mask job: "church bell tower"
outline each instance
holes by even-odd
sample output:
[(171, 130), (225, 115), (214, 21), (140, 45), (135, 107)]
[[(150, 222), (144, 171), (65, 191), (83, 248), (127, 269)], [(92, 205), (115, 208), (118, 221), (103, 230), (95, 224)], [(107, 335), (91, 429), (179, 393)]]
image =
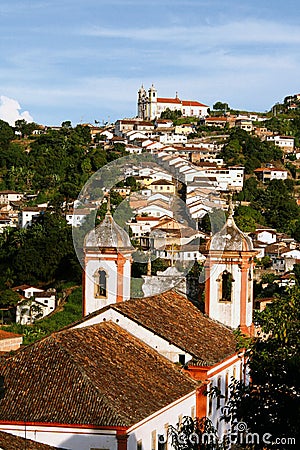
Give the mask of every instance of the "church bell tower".
[(239, 327), (243, 333), (251, 335), (253, 326), (253, 277), (254, 257), (256, 253), (253, 249), (252, 240), (240, 230), (236, 225), (233, 218), (233, 211), (231, 202), (230, 201), (229, 211), (229, 215), (225, 224), (222, 229), (213, 236), (207, 246), (205, 268), (205, 313), (210, 317), (234, 329)]
[(113, 219), (110, 209), (110, 202), (108, 198), (108, 208), (104, 220), (94, 229), (87, 234), (84, 241), (84, 276), (83, 285), (83, 317), (107, 305), (128, 300), (130, 296), (131, 260), (131, 256), (134, 249), (131, 244), (128, 234)]

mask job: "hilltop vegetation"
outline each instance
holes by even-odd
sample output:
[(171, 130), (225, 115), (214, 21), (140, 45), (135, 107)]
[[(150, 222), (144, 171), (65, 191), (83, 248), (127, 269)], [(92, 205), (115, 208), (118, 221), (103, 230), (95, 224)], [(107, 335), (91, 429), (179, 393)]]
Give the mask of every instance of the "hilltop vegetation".
[(33, 136), (26, 140), (26, 147), (24, 141), (16, 139), (14, 128), (5, 122), (0, 120), (0, 190), (9, 189), (34, 194), (38, 193), (37, 202), (49, 200), (54, 204), (58, 204), (66, 200), (76, 199), (83, 186), (92, 174), (101, 167), (113, 160), (126, 154), (122, 145), (118, 144), (109, 151), (104, 150), (102, 143), (93, 144), (89, 126), (78, 125), (73, 129), (69, 122), (64, 122), (59, 130), (49, 130), (44, 134)]

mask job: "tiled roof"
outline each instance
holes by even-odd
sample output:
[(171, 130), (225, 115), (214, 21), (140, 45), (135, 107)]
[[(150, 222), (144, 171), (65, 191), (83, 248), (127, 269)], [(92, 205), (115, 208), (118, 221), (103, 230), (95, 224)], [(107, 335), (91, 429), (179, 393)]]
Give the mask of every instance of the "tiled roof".
[(174, 186), (174, 183), (171, 182), (167, 180), (160, 179), (155, 181), (154, 181), (150, 184), (153, 185), (170, 185)]
[(17, 338), (23, 336), (20, 334), (18, 334), (2, 330), (0, 330), (0, 340), (10, 339)]
[(0, 364), (0, 373), (4, 376), (5, 396), (0, 402), (0, 421), (20, 422), (25, 420), (29, 422), (67, 424), (82, 424), (100, 426), (130, 426), (180, 398), (194, 391), (197, 384), (187, 376), (180, 372), (179, 368), (160, 355), (155, 351), (112, 322), (102, 322), (101, 324), (77, 329), (68, 329), (54, 334), (20, 351)]
[(227, 120), (227, 118), (225, 117), (206, 117), (205, 120), (206, 121), (208, 122), (211, 121), (213, 122), (218, 121), (226, 122)]
[(197, 101), (183, 100), (182, 101), (182, 105), (185, 106), (202, 106), (207, 107), (207, 105), (205, 105)]
[(117, 310), (180, 348), (189, 353), (194, 357), (203, 362), (203, 365), (211, 365), (216, 363), (235, 353), (236, 347), (236, 342), (232, 330), (219, 323), (216, 322), (206, 316), (195, 307), (189, 300), (173, 291), (169, 291), (158, 295), (139, 299), (133, 299), (117, 304), (110, 306), (114, 309)]
[(0, 431), (0, 446), (1, 450), (19, 450), (23, 449), (32, 450), (57, 450), (57, 447), (49, 446), (49, 445), (36, 442), (26, 439), (4, 432)]
[(181, 104), (181, 100), (180, 99), (176, 97), (177, 98), (157, 98), (157, 103), (174, 103)]

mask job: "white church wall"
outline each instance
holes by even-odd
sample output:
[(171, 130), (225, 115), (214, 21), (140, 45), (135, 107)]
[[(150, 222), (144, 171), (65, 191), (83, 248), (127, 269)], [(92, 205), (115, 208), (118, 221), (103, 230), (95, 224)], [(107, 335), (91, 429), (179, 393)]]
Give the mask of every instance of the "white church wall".
[(80, 427), (80, 428), (67, 427), (30, 425), (1, 425), (1, 430), (21, 437), (60, 448), (69, 448), (73, 450), (83, 450), (98, 449), (117, 450), (117, 445), (116, 432), (107, 430), (96, 430), (98, 429)]
[(181, 420), (183, 416), (191, 416), (193, 408), (195, 410), (196, 400), (196, 394), (195, 391), (169, 405), (156, 413), (130, 428), (128, 431), (129, 437), (128, 439), (127, 450), (136, 450), (138, 441), (141, 445), (143, 450), (158, 450), (158, 436), (162, 435), (166, 436), (166, 431), (168, 426), (171, 425), (175, 426)]
[(227, 423), (221, 418), (226, 411), (226, 403), (230, 397), (230, 390), (229, 385), (232, 383), (233, 379), (238, 380), (244, 379), (244, 358), (237, 355), (234, 356), (226, 360), (214, 368), (210, 369), (207, 373), (210, 383), (208, 389), (209, 391), (212, 387), (216, 387), (220, 389), (221, 393), (225, 398), (221, 398), (218, 400), (216, 396), (212, 398), (208, 395), (207, 408), (207, 415), (213, 423), (217, 430), (220, 438), (228, 431), (231, 425)]

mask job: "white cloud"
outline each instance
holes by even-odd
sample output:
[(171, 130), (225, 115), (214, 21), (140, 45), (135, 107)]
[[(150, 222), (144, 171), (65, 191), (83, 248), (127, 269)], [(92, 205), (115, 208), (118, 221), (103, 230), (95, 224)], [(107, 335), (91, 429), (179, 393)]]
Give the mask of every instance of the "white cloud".
[(12, 126), (14, 126), (16, 120), (24, 119), (28, 122), (33, 122), (33, 119), (28, 111), (20, 112), (21, 111), (21, 107), (18, 101), (16, 100), (2, 95), (1, 97), (0, 95), (0, 119), (1, 119), (7, 122)]
[(103, 38), (128, 39), (139, 41), (158, 42), (170, 42), (182, 44), (190, 44), (194, 46), (196, 42), (204, 42), (209, 45), (230, 44), (238, 45), (266, 43), (275, 45), (282, 44), (299, 44), (300, 40), (299, 27), (266, 20), (241, 19), (240, 21), (234, 21), (215, 25), (200, 24), (196, 27), (178, 26), (127, 28), (108, 28), (104, 26), (97, 26), (87, 29), (81, 30), (81, 34)]

